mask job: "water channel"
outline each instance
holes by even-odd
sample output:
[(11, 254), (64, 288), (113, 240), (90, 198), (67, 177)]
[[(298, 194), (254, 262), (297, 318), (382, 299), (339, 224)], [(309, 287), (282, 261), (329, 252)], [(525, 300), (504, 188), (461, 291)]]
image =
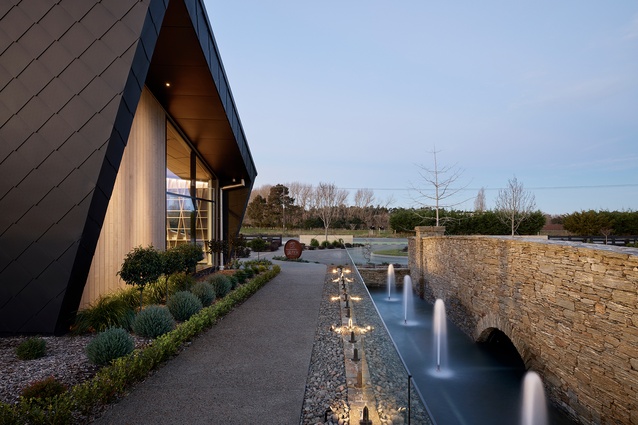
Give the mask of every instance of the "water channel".
[[(413, 314), (406, 322), (402, 291), (395, 291), (389, 300), (386, 288), (370, 288), (369, 292), (398, 349), (413, 377), (415, 384), (419, 389), (438, 425), (515, 425), (520, 423), (522, 388), (523, 379), (526, 371), (520, 357), (499, 359), (484, 345), (475, 343), (447, 319), (447, 360), (437, 372), (437, 355), (433, 338), (433, 305), (421, 299), (414, 299)], [(553, 425), (569, 425), (574, 424), (553, 407), (549, 406), (549, 423)]]

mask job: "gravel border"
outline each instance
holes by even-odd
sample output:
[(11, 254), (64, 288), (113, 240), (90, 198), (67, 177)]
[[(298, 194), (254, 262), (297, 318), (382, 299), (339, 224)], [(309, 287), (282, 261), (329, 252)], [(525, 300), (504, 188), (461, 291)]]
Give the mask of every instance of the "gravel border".
[(330, 299), (339, 294), (338, 284), (331, 281), (330, 271), (328, 271), (325, 281), (317, 326), (304, 398), (300, 423), (302, 425), (314, 425), (318, 424), (335, 425), (343, 425), (348, 423), (346, 407), (345, 402), (347, 398), (347, 386), (344, 361), (345, 356), (341, 337), (330, 329), (331, 325), (339, 322), (340, 314), (340, 303)]

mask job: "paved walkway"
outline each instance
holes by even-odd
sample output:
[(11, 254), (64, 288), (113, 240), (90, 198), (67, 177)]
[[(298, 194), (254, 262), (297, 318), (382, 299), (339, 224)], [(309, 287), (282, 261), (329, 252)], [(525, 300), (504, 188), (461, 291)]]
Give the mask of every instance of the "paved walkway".
[(319, 312), (326, 269), (325, 264), (278, 262), (282, 269), (280, 274), (208, 331), (194, 340), (191, 345), (145, 381), (134, 388), (131, 393), (118, 403), (109, 407), (95, 423), (102, 424), (256, 424), (299, 425), (305, 388)]

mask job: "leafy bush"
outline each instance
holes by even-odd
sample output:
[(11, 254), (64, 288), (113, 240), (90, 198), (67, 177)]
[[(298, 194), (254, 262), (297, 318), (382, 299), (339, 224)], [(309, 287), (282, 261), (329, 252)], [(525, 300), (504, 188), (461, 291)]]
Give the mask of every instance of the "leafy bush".
[(21, 343), (16, 347), (16, 354), (19, 359), (24, 360), (31, 360), (43, 357), (46, 353), (46, 342), (44, 339), (37, 337), (29, 338)]
[(30, 384), (21, 391), (21, 396), (27, 399), (44, 399), (53, 397), (64, 393), (67, 391), (67, 387), (62, 383), (58, 381), (52, 376), (50, 376), (42, 380), (36, 381)]
[(215, 291), (217, 298), (223, 298), (231, 289), (231, 284), (229, 278), (225, 275), (219, 273), (215, 273), (207, 280), (213, 287)]
[(206, 282), (198, 282), (192, 287), (191, 292), (198, 297), (204, 307), (210, 306), (214, 302), (216, 294), (214, 289), (210, 283)]
[(132, 352), (134, 348), (134, 343), (133, 339), (127, 331), (121, 328), (110, 328), (99, 334), (87, 345), (86, 350), (87, 355), (90, 361), (97, 365), (107, 365), (114, 359), (124, 356)]
[(180, 291), (171, 296), (167, 302), (167, 307), (174, 318), (179, 321), (186, 321), (194, 314), (201, 310), (203, 306), (199, 298), (191, 292), (185, 291)]
[(320, 247), (323, 248), (331, 248), (332, 246), (332, 245), (329, 241), (325, 240), (321, 242)]
[(138, 287), (140, 291), (140, 307), (142, 304), (142, 289), (148, 284), (157, 281), (164, 272), (164, 266), (162, 257), (158, 251), (151, 245), (146, 248), (140, 246), (135, 248), (130, 252), (126, 256), (119, 272), (117, 273), (126, 284)]
[(170, 276), (168, 280), (169, 293), (172, 294), (182, 291), (190, 291), (192, 287), (195, 283), (195, 280), (192, 276), (185, 273), (177, 273)]
[(250, 249), (251, 247), (254, 252), (262, 252), (266, 251), (270, 249), (268, 242), (260, 237), (258, 237), (254, 239), (249, 243)]
[(155, 338), (172, 330), (175, 326), (175, 322), (169, 310), (165, 306), (155, 305), (151, 305), (140, 311), (136, 316), (132, 326), (133, 331), (138, 335), (149, 338)]
[(239, 284), (244, 284), (247, 279), (247, 275), (243, 269), (240, 269), (236, 271), (233, 276), (234, 277), (236, 278)]
[(102, 332), (111, 327), (120, 327), (126, 329), (130, 329), (134, 316), (134, 311), (129, 302), (135, 300), (133, 303), (140, 301), (133, 290), (134, 297), (128, 301), (123, 297), (119, 296), (108, 296), (102, 297), (85, 309), (78, 312), (75, 321), (73, 328), (74, 333), (79, 334), (89, 332)]
[(247, 267), (243, 269), (245, 274), (248, 279), (252, 278), (254, 276), (254, 272), (252, 268), (251, 267)]
[(167, 281), (165, 278), (161, 278), (154, 282), (150, 283), (145, 286), (143, 292), (143, 300), (146, 305), (161, 304), (165, 302), (167, 289)]
[(116, 292), (110, 295), (112, 299), (118, 299), (122, 301), (132, 309), (130, 310), (136, 311), (139, 307), (140, 298), (139, 289), (132, 287), (128, 288), (123, 288)]
[(239, 284), (239, 281), (237, 277), (236, 277), (235, 274), (228, 276), (229, 280), (231, 284), (231, 290), (235, 289)]
[(177, 272), (195, 272), (196, 264), (204, 258), (204, 253), (202, 247), (199, 245), (187, 243), (185, 244), (181, 244), (166, 251), (173, 255), (173, 260), (172, 269), (168, 270), (168, 275)]
[(319, 241), (317, 239), (313, 238), (312, 238), (310, 242), (310, 246), (313, 247), (319, 247), (320, 245)]

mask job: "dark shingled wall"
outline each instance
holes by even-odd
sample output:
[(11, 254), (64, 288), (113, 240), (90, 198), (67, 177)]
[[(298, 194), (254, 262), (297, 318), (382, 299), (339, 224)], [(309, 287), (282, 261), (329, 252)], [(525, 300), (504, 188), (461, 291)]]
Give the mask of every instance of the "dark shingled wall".
[(0, 232), (0, 333), (64, 333), (68, 328), (69, 321), (80, 300), (117, 172), (166, 8), (165, 2), (126, 0), (109, 1), (63, 0), (58, 3), (23, 0), (16, 2), (2, 2), (0, 9)]

